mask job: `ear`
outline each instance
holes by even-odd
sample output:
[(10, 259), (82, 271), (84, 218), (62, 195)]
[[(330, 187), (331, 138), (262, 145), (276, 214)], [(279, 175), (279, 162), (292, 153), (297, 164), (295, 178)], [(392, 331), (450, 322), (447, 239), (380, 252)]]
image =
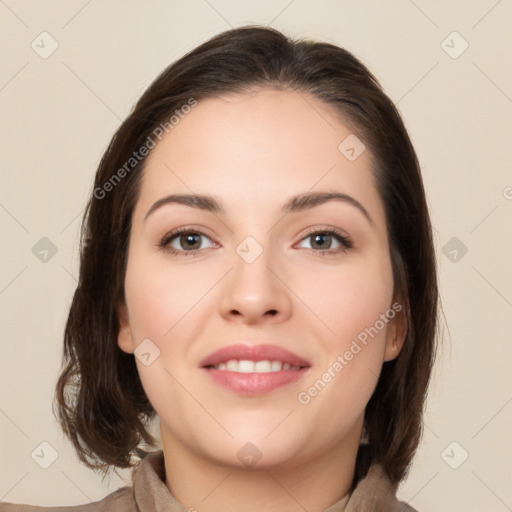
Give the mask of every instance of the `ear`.
[(118, 317), (119, 323), (118, 340), (117, 342), (120, 349), (127, 353), (134, 353), (134, 347), (132, 335), (129, 320), (127, 308), (124, 302), (118, 307)]
[(390, 310), (395, 312), (395, 316), (389, 321), (386, 334), (385, 350), (384, 361), (389, 361), (395, 359), (400, 353), (406, 339), (408, 328), (405, 307), (401, 301), (397, 301), (395, 300)]

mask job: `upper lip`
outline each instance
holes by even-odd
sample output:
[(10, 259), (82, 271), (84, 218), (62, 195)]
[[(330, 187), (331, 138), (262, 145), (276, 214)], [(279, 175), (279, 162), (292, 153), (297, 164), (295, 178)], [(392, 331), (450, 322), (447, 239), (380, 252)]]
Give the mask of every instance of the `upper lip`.
[(263, 360), (280, 361), (284, 363), (288, 363), (292, 366), (310, 366), (309, 362), (288, 350), (278, 346), (270, 344), (251, 345), (243, 344), (236, 344), (224, 347), (210, 354), (200, 362), (200, 366), (203, 367), (214, 365), (231, 360), (244, 360), (259, 361)]

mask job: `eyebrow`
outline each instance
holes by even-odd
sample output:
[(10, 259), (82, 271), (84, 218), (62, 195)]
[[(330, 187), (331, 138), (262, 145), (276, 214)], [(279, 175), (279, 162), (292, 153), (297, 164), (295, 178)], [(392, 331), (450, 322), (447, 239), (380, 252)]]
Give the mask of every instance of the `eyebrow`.
[[(331, 201), (339, 201), (350, 205), (356, 208), (363, 214), (370, 224), (374, 225), (374, 221), (364, 206), (354, 198), (346, 194), (337, 192), (308, 192), (291, 197), (281, 208), (282, 213), (286, 213), (301, 212)], [(161, 207), (168, 204), (179, 204), (206, 211), (217, 214), (224, 214), (226, 211), (222, 204), (213, 197), (208, 195), (200, 194), (171, 194), (156, 201), (150, 208), (144, 217), (144, 221), (156, 210)]]

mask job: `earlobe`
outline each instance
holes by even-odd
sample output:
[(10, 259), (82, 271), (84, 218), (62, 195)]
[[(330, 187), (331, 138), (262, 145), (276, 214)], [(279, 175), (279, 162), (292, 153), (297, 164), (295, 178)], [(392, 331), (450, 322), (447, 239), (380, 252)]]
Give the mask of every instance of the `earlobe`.
[(402, 309), (389, 323), (386, 336), (386, 344), (384, 357), (384, 361), (389, 361), (395, 359), (400, 353), (403, 347), (407, 333), (407, 322), (404, 310)]
[(118, 318), (119, 322), (118, 338), (117, 342), (120, 349), (125, 352), (130, 354), (134, 352), (134, 348), (130, 325), (128, 316), (128, 312), (125, 304), (123, 302), (118, 308)]

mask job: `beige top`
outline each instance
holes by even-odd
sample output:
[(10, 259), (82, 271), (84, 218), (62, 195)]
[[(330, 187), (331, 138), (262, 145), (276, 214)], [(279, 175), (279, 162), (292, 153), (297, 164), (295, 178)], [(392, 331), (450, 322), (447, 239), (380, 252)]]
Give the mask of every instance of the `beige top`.
[[(133, 486), (127, 486), (120, 488), (98, 501), (83, 505), (43, 507), (0, 502), (0, 512), (98, 512), (165, 512), (185, 512), (189, 510), (177, 501), (165, 484), (165, 468), (163, 451), (161, 450), (149, 454), (136, 465), (132, 472)], [(373, 464), (369, 469), (366, 477), (360, 480), (352, 493), (344, 497), (324, 510), (324, 512), (419, 512), (408, 505), (396, 499), (394, 490), (390, 481), (385, 475), (380, 465)]]

